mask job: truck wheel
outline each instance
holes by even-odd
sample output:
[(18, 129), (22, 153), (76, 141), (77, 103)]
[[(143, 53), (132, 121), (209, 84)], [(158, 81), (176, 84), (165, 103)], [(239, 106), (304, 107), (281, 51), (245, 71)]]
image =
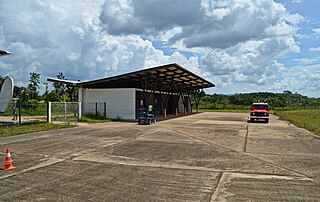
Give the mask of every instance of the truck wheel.
[(254, 119), (252, 118), (250, 118), (250, 122), (253, 123), (254, 121)]
[(269, 121), (269, 119), (265, 119), (265, 123), (268, 123)]

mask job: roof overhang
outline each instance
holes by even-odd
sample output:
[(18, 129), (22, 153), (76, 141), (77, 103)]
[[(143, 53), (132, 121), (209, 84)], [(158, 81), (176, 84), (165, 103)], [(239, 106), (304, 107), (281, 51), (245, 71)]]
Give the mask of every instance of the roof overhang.
[(152, 90), (160, 91), (165, 92), (187, 92), (201, 89), (206, 88), (214, 87), (214, 84), (206, 80), (184, 68), (179, 65), (174, 63), (156, 67), (145, 69), (116, 76), (95, 80), (83, 82), (71, 82), (67, 80), (47, 79), (49, 81), (63, 83), (67, 85), (71, 85), (86, 88), (100, 89), (105, 88), (134, 88)]
[(81, 82), (77, 81), (73, 81), (61, 79), (51, 78), (47, 78), (47, 82), (48, 81), (56, 83), (60, 83), (70, 86), (76, 86)]
[(10, 52), (2, 50), (0, 50), (0, 57), (3, 56), (11, 54)]

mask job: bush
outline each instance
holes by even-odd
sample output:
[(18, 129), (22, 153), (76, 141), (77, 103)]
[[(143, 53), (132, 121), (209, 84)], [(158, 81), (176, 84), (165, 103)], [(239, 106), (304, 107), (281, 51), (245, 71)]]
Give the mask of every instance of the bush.
[(86, 113), (87, 114), (85, 114), (80, 118), (79, 122), (89, 122), (98, 123), (109, 122), (112, 120), (108, 118), (106, 118), (104, 117), (99, 114)]

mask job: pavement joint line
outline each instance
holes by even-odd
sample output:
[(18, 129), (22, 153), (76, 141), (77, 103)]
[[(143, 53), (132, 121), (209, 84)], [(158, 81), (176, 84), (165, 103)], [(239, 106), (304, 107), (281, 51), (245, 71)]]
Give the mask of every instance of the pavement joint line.
[(221, 188), (222, 182), (226, 181), (225, 180), (225, 174), (226, 173), (222, 172), (216, 187), (214, 192), (212, 196), (211, 197), (210, 202), (212, 202), (216, 201), (216, 199), (218, 198), (218, 194), (221, 192), (219, 190), (221, 189), (220, 186)]
[[(92, 170), (92, 168), (99, 166), (97, 165), (96, 165), (80, 171), (79, 172), (75, 172), (67, 176), (62, 177), (54, 179), (55, 180), (48, 181), (44, 183), (38, 183), (33, 185), (29, 187), (24, 188), (16, 191), (12, 191), (11, 193), (6, 193), (6, 198), (7, 198), (14, 195), (27, 190), (31, 190), (36, 188), (42, 186), (53, 183), (59, 181), (60, 181), (69, 177), (77, 175), (82, 172), (89, 171), (87, 170)], [(66, 159), (60, 159), (61, 161), (50, 164), (51, 165), (64, 161)], [(47, 166), (42, 166), (42, 167), (46, 167)], [(27, 170), (30, 171), (32, 170)], [(46, 165), (48, 166), (50, 165)], [(34, 167), (36, 167), (35, 165)], [(35, 170), (34, 168), (33, 170)]]
[[(158, 168), (171, 169), (190, 170), (203, 171), (212, 172), (216, 172), (226, 174), (232, 174), (243, 178), (268, 179), (277, 179), (298, 180), (309, 181), (313, 181), (315, 180), (311, 177), (306, 177), (289, 175), (273, 174), (264, 173), (244, 172), (240, 172), (236, 170), (220, 170), (209, 168), (203, 167), (189, 166), (174, 164), (166, 164), (146, 162), (141, 161), (139, 162), (131, 162), (131, 163), (117, 160), (107, 159), (99, 159), (91, 160), (93, 159), (89, 156), (94, 154), (88, 154), (90, 159), (86, 159), (84, 154), (82, 157), (78, 157), (71, 160), (78, 161), (83, 161), (99, 163), (104, 163), (116, 165), (121, 165), (139, 167), (145, 167)], [(222, 175), (221, 178), (222, 180)]]
[(165, 128), (169, 130), (175, 131), (185, 136), (202, 141), (208, 144), (213, 145), (226, 149), (226, 150), (235, 152), (240, 154), (243, 155), (250, 157), (259, 161), (265, 162), (266, 163), (277, 168), (283, 169), (288, 171), (293, 172), (302, 176), (305, 176), (311, 178), (311, 176), (299, 172), (291, 169), (289, 169), (285, 167), (280, 166), (273, 163), (259, 158), (251, 155), (247, 153), (237, 151), (218, 144), (215, 144), (209, 141), (201, 139), (202, 138), (196, 138), (198, 137), (191, 136), (182, 131), (178, 131), (180, 130)]
[[(29, 149), (25, 149), (24, 152), (32, 151), (35, 150), (48, 147), (49, 146), (58, 145), (62, 143), (67, 143), (74, 140), (80, 140), (84, 137), (82, 136), (83, 137), (78, 136), (80, 137), (70, 137), (59, 140), (53, 139), (51, 140), (55, 142), (56, 143), (48, 143), (44, 145), (43, 143), (42, 146), (34, 147), (33, 147)], [(94, 141), (93, 144), (95, 143)], [(69, 133), (68, 135), (70, 135)], [(30, 141), (32, 141), (31, 139)]]
[(216, 196), (218, 192), (218, 188), (220, 184), (222, 177), (224, 173), (225, 172), (221, 172), (220, 174), (219, 172), (217, 184), (216, 185), (212, 187), (212, 192), (210, 197), (208, 201), (211, 202), (213, 202), (216, 198)]
[[(93, 153), (85, 155), (71, 159), (77, 161), (83, 161), (101, 163), (107, 163), (115, 165), (123, 165), (141, 167), (163, 168), (172, 169), (191, 170), (205, 171), (216, 172), (223, 172), (223, 170), (218, 170), (210, 168), (192, 166), (188, 166), (175, 164), (164, 164), (152, 162), (140, 161), (139, 162), (138, 158), (136, 162), (131, 162), (121, 161), (123, 158), (121, 160), (117, 160), (111, 159), (110, 155), (109, 154), (109, 158), (103, 158), (95, 157), (95, 159), (92, 159), (92, 157)], [(118, 156), (113, 156), (116, 157)]]
[(24, 169), (18, 172), (9, 174), (8, 175), (0, 176), (0, 180), (3, 179), (4, 179), (18, 175), (31, 171), (41, 168), (49, 166), (54, 164), (59, 163), (63, 161), (65, 161), (65, 159), (61, 159), (54, 158), (50, 159), (48, 161), (44, 162), (41, 163), (26, 169)]
[(246, 128), (246, 134), (244, 144), (244, 151), (246, 154), (247, 144), (249, 132), (249, 126), (247, 123)]
[[(165, 168), (168, 169), (193, 170), (202, 171), (214, 172), (225, 173), (236, 173), (243, 176), (247, 175), (258, 176), (275, 176), (281, 178), (285, 177), (288, 178), (297, 178), (302, 179), (301, 174), (299, 174), (299, 176), (280, 174), (275, 175), (275, 174), (262, 173), (252, 172), (243, 172), (236, 170), (221, 170), (209, 168), (204, 167), (190, 166), (175, 164), (165, 164), (156, 162), (152, 162), (142, 161), (138, 159), (128, 157), (109, 155), (101, 157), (99, 152), (96, 152), (97, 156), (93, 157), (94, 153), (92, 153), (80, 156), (72, 159), (74, 161), (83, 161), (99, 163), (104, 163), (116, 165), (122, 165), (140, 167)], [(303, 177), (303, 179), (313, 179), (310, 177)], [(137, 161), (128, 162), (124, 160), (135, 160)]]
[[(272, 179), (287, 180), (306, 181), (314, 182), (315, 180), (311, 178), (299, 177), (288, 176), (274, 175), (257, 174), (243, 173), (233, 172), (225, 171), (227, 172), (223, 172), (218, 182), (216, 187), (216, 191), (213, 194), (210, 202), (213, 202), (217, 200), (218, 198), (218, 194), (222, 192), (223, 194), (223, 188), (221, 187), (224, 182), (229, 183), (227, 182), (231, 183), (231, 179), (234, 178), (240, 178), (259, 179)], [(225, 195), (224, 198), (226, 197)]]
[[(112, 147), (121, 145), (139, 138), (140, 137), (141, 137), (152, 134), (159, 131), (158, 129), (138, 136), (136, 136), (136, 137), (121, 141), (114, 144), (109, 145), (103, 148), (105, 148)], [(12, 173), (12, 174), (0, 177), (0, 179), (1, 179), (9, 177), (26, 172), (30, 171), (31, 170), (35, 169), (39, 166), (33, 166), (33, 167), (23, 170), (20, 172), (16, 173)], [(62, 160), (60, 160), (63, 161), (67, 159), (73, 159), (76, 157), (85, 155), (93, 152), (97, 150), (93, 150), (86, 153), (81, 153), (80, 155), (74, 156), (68, 156)], [(35, 148), (31, 148), (30, 150), (38, 149), (41, 148), (49, 146), (47, 145), (43, 146), (42, 146)], [(20, 141), (18, 142), (31, 141), (35, 139), (33, 139), (27, 139), (29, 140)], [(87, 129), (86, 131), (97, 130), (95, 129)], [(54, 145), (59, 144), (61, 144), (61, 142), (57, 142), (59, 143), (54, 143)], [(46, 165), (42, 166), (40, 162), (40, 167), (45, 167)], [(42, 139), (47, 137), (43, 137), (41, 138), (35, 138), (38, 139)], [(53, 164), (59, 162), (58, 160), (57, 162), (50, 163)], [(87, 150), (88, 149), (84, 150), (87, 151)], [(65, 141), (67, 140), (62, 140)], [(70, 134), (72, 134), (71, 132)], [(65, 133), (64, 135), (66, 135)], [(68, 133), (67, 135), (69, 135)], [(50, 145), (52, 145), (51, 143)]]
[(313, 178), (307, 177), (292, 176), (286, 175), (276, 175), (268, 174), (270, 175), (264, 174), (250, 173), (232, 172), (226, 171), (225, 170), (224, 175), (232, 175), (236, 177), (242, 178), (259, 179), (273, 179), (288, 180), (292, 180), (309, 181), (313, 182), (315, 181)]
[(255, 153), (251, 152), (246, 152), (247, 154), (256, 155), (264, 155), (275, 156), (282, 155), (289, 156), (304, 157), (320, 157), (320, 155), (314, 154), (298, 154), (282, 153), (273, 153), (259, 152)]
[[(32, 136), (30, 137), (31, 133), (33, 135), (35, 135), (39, 133), (48, 133), (53, 131), (40, 131), (38, 132), (23, 134), (15, 136), (1, 137), (4, 138), (13, 138), (14, 140), (4, 143), (0, 143), (0, 146), (7, 145), (15, 143), (19, 143), (31, 141), (44, 139), (53, 136), (50, 134), (43, 134), (43, 136)], [(70, 132), (72, 133), (68, 133), (58, 134), (60, 133), (54, 134), (54, 138), (55, 137), (62, 135), (78, 134), (78, 132)], [(21, 138), (25, 136), (27, 136), (30, 138), (19, 140), (14, 139), (16, 138)], [(66, 128), (64, 129), (60, 129), (57, 131), (62, 130), (70, 130), (75, 128)], [(95, 129), (89, 129), (84, 131), (85, 132), (87, 132), (93, 130), (97, 130)]]
[(162, 130), (158, 129), (154, 129), (156, 130), (152, 130), (146, 133), (144, 133), (135, 137), (131, 138), (125, 139), (124, 140), (111, 145), (109, 145), (103, 148), (114, 148), (114, 147), (122, 145), (127, 143), (138, 139), (142, 137), (150, 135), (154, 133), (156, 133)]

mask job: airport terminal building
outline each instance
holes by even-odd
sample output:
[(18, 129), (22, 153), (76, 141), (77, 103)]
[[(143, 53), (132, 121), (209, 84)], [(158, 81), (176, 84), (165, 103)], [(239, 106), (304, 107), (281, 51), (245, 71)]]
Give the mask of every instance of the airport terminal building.
[[(178, 115), (192, 113), (192, 105), (197, 109), (199, 102), (201, 89), (213, 87), (216, 86), (210, 82), (191, 72), (177, 64), (170, 64), (146, 69), (120, 75), (96, 80), (81, 82), (76, 82), (51, 78), (46, 80), (65, 84), (70, 88), (78, 87), (79, 91), (78, 100), (81, 105), (81, 113), (84, 114), (91, 111), (94, 106), (98, 112), (106, 117), (113, 118), (121, 117), (121, 119), (129, 119), (127, 120), (137, 119), (139, 109), (148, 107), (151, 103), (156, 111), (157, 116), (167, 117), (169, 115)], [(90, 105), (85, 103), (90, 103)], [(98, 103), (100, 103), (98, 108)]]

